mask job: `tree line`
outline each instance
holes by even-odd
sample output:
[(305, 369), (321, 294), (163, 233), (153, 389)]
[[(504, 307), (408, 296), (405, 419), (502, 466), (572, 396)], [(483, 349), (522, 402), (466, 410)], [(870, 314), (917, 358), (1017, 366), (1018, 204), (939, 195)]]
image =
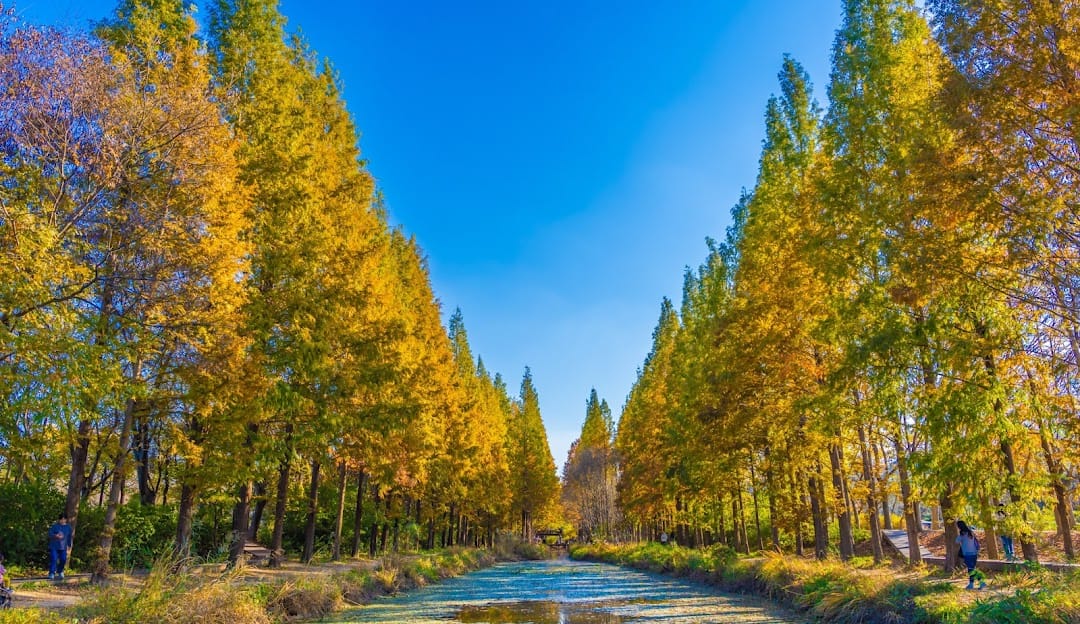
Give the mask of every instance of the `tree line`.
[[(757, 181), (732, 210), (733, 223), (722, 242), (709, 240), (706, 261), (685, 275), (681, 306), (664, 299), (650, 352), (640, 369), (617, 424), (618, 500), (632, 530), (642, 537), (665, 527), (683, 543), (723, 541), (741, 550), (772, 549), (853, 557), (855, 536), (869, 537), (875, 559), (882, 558), (880, 531), (897, 527), (908, 531), (911, 562), (920, 560), (917, 536), (925, 518), (944, 528), (951, 557), (957, 517), (986, 529), (989, 556), (997, 558), (995, 531), (1006, 530), (1021, 543), (1024, 559), (1037, 560), (1036, 531), (1054, 528), (1071, 559), (1078, 446), (1080, 363), (1080, 218), (1080, 117), (1080, 14), (1077, 2), (1029, 0), (1002, 3), (950, 0), (845, 0), (833, 50), (825, 109), (816, 103), (808, 76), (796, 60), (785, 56), (779, 75), (779, 93), (768, 100)], [(1004, 505), (1005, 523), (994, 521), (998, 505)]]
[[(13, 8), (0, 6), (0, 430), (0, 484), (56, 484), (66, 493), (63, 507), (80, 541), (79, 511), (94, 507), (104, 514), (90, 566), (98, 579), (108, 573), (118, 517), (126, 505), (169, 508), (175, 523), (174, 550), (206, 556), (208, 547), (228, 548), (229, 561), (240, 562), (245, 541), (263, 530), (275, 564), (284, 556), (288, 515), (303, 516), (302, 560), (311, 560), (318, 544), (335, 558), (360, 551), (365, 537), (371, 552), (397, 544), (402, 528), (416, 546), (490, 542), (497, 531), (516, 526), (527, 535), (533, 521), (553, 512), (559, 487), (529, 369), (516, 396), (472, 354), (460, 310), (443, 326), (422, 250), (413, 238), (389, 224), (380, 194), (358, 148), (358, 130), (347, 110), (335, 69), (288, 30), (274, 0), (209, 0), (201, 29), (192, 4), (176, 0), (120, 0), (115, 13), (88, 33), (22, 24)], [(193, 536), (219, 525), (221, 510), (229, 509), (227, 539), (193, 545)]]

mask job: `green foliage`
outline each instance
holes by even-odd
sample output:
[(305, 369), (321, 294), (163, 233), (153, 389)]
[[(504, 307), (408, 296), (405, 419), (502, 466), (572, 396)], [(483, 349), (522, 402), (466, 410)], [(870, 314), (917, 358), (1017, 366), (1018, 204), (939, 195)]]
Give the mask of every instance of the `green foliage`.
[(140, 568), (149, 568), (157, 557), (171, 546), (175, 537), (176, 529), (176, 511), (174, 507), (158, 505), (142, 505), (136, 500), (128, 503), (119, 510), (117, 520), (116, 539), (111, 556), (112, 564), (123, 569)]
[[(114, 542), (110, 555), (110, 564), (121, 569), (149, 568), (156, 558), (171, 547), (176, 534), (176, 511), (175, 507), (158, 505), (144, 506), (137, 500), (133, 500), (118, 509)], [(90, 564), (103, 529), (105, 508), (83, 503), (80, 510), (71, 559), (76, 565), (85, 566)]]
[(52, 610), (39, 609), (35, 608), (14, 608), (0, 610), (0, 624), (71, 624), (71, 618)]
[(5, 565), (16, 565), (46, 567), (48, 562), (48, 552), (47, 531), (63, 508), (63, 495), (47, 484), (28, 481), (19, 484), (0, 484), (0, 552), (5, 556)]

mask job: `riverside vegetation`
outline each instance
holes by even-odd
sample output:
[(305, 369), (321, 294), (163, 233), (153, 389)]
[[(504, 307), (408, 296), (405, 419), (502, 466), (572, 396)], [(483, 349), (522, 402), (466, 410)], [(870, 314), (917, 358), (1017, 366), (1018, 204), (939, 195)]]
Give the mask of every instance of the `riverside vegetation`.
[(383, 557), (373, 569), (354, 569), (322, 575), (314, 569), (294, 573), (272, 581), (252, 581), (235, 568), (217, 574), (199, 573), (196, 568), (177, 569), (177, 560), (159, 560), (145, 579), (136, 588), (118, 584), (86, 588), (77, 606), (62, 610), (16, 609), (0, 611), (0, 624), (46, 623), (129, 624), (152, 622), (171, 624), (206, 622), (265, 624), (305, 621), (323, 617), (345, 607), (365, 604), (378, 597), (410, 590), (491, 565), (499, 558), (517, 558), (536, 554), (533, 549), (502, 544), (497, 550), (454, 548), (431, 554)]
[(650, 543), (615, 545), (598, 543), (573, 547), (570, 554), (574, 559), (594, 560), (695, 579), (723, 590), (763, 595), (808, 614), (818, 622), (834, 624), (885, 622), (896, 624), (1080, 624), (1080, 578), (1075, 574), (1052, 573), (1032, 564), (1016, 572), (997, 574), (992, 579), (990, 592), (961, 591), (956, 584), (922, 566), (902, 568), (875, 565), (870, 558), (855, 558), (851, 562), (819, 561), (768, 553), (754, 558), (741, 557), (725, 545), (696, 549)]

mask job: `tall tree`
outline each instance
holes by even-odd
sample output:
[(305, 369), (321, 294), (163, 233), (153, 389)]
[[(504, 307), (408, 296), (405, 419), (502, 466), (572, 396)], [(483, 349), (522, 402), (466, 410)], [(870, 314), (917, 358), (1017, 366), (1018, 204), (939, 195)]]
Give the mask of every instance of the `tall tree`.
[(613, 452), (613, 428), (611, 412), (606, 401), (600, 399), (594, 388), (586, 404), (586, 414), (580, 436), (572, 445), (563, 471), (562, 494), (565, 512), (577, 518), (578, 537), (588, 540), (594, 537), (605, 538), (611, 536), (619, 517), (615, 503), (617, 468)]
[(535, 521), (544, 521), (555, 511), (559, 498), (559, 482), (539, 407), (539, 398), (532, 381), (531, 371), (527, 367), (523, 376), (517, 408), (508, 428), (507, 451), (513, 462), (511, 478), (512, 507), (520, 518), (522, 539), (527, 539), (531, 536)]
[[(274, 384), (261, 403), (252, 405), (248, 456), (276, 456), (280, 474), (275, 524), (281, 526), (292, 463), (299, 452), (315, 467), (324, 460), (328, 445), (351, 412), (349, 406), (391, 362), (379, 359), (379, 345), (397, 335), (377, 311), (393, 294), (383, 270), (388, 242), (385, 225), (374, 204), (373, 182), (359, 157), (354, 126), (342, 102), (336, 76), (326, 64), (320, 66), (300, 39), (286, 38), (283, 19), (274, 0), (222, 0), (211, 5), (209, 30), (217, 79), (234, 90), (227, 115), (245, 140), (240, 151), (241, 179), (251, 185), (253, 205), (251, 299), (247, 311), (254, 340), (253, 355)], [(241, 477), (232, 558), (235, 562), (249, 529), (244, 525), (249, 488)], [(280, 530), (275, 530), (272, 550), (280, 554)]]
[(121, 159), (111, 229), (120, 245), (109, 253), (99, 301), (103, 321), (111, 327), (111, 348), (123, 363), (126, 381), (117, 398), (123, 405), (112, 469), (112, 484), (93, 575), (99, 580), (107, 571), (118, 505), (127, 475), (129, 457), (137, 432), (146, 436), (137, 456), (144, 503), (153, 500), (148, 478), (153, 429), (180, 405), (190, 407), (192, 399), (207, 404), (209, 397), (184, 397), (190, 389), (207, 390), (189, 383), (217, 345), (204, 337), (211, 327), (227, 332), (236, 326), (235, 312), (243, 293), (236, 279), (247, 251), (238, 238), (243, 227), (244, 194), (237, 192), (233, 139), (214, 97), (209, 74), (194, 36), (195, 20), (180, 2), (122, 1), (115, 20), (101, 24), (97, 33), (110, 45), (111, 59), (125, 87)]

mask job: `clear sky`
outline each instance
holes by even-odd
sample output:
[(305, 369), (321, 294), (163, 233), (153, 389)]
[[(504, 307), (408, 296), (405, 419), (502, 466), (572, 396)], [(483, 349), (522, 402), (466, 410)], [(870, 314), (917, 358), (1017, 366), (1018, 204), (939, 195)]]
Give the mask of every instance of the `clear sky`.
[[(517, 392), (525, 366), (531, 367), (555, 461), (561, 469), (571, 442), (579, 434), (590, 389), (595, 387), (617, 416), (648, 350), (663, 296), (679, 302), (685, 266), (697, 267), (706, 257), (705, 236), (722, 239), (741, 188), (753, 186), (764, 128), (762, 116), (784, 53), (791, 53), (810, 73), (818, 100), (824, 104), (831, 44), (841, 19), (840, 0), (520, 0), (358, 0), (350, 1), (284, 0), (279, 4), (291, 30), (299, 28), (312, 47), (339, 69), (348, 106), (362, 133), (361, 148), (386, 198), (392, 220), (416, 236), (428, 256), (435, 292), (443, 304), (444, 319), (460, 306), (474, 351)], [(83, 27), (110, 14), (117, 2), (100, 0), (2, 0), (28, 21)]]

